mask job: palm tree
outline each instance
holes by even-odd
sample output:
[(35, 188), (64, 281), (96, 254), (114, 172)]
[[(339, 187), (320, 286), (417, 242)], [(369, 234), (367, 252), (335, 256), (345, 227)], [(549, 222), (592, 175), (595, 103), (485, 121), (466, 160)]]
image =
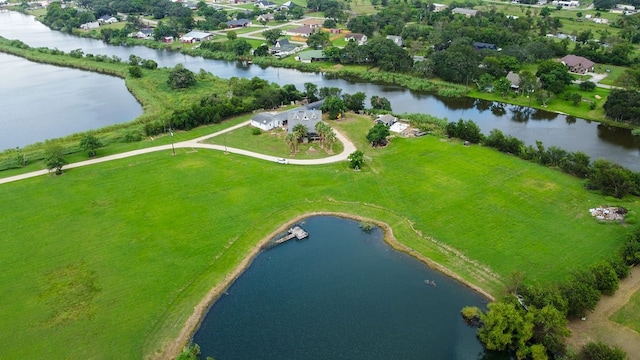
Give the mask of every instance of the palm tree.
[(292, 134), (294, 134), (298, 142), (301, 142), (303, 138), (307, 136), (308, 135), (308, 131), (305, 125), (301, 124), (297, 124), (293, 127), (292, 132)]
[(285, 143), (289, 146), (291, 154), (295, 154), (297, 151), (298, 140), (295, 134), (293, 133), (288, 133), (285, 138)]
[(335, 133), (332, 129), (328, 127), (328, 131), (325, 136), (325, 142), (326, 150), (329, 151), (331, 150), (333, 146), (337, 139), (337, 137)]

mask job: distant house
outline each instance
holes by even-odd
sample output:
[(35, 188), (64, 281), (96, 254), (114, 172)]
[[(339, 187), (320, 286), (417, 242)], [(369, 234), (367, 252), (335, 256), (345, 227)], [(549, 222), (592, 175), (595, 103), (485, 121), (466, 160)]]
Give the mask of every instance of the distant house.
[(288, 39), (279, 39), (274, 46), (269, 49), (270, 53), (276, 56), (286, 56), (294, 53), (300, 50), (300, 47), (289, 42)]
[(98, 21), (94, 21), (94, 22), (85, 23), (80, 25), (80, 29), (85, 30), (98, 29), (100, 25)]
[(252, 24), (252, 22), (250, 20), (246, 19), (234, 19), (236, 20), (231, 20), (226, 22), (228, 28), (237, 28), (251, 26)]
[(563, 64), (567, 66), (569, 71), (574, 73), (583, 74), (587, 72), (593, 72), (595, 63), (590, 60), (580, 56), (572, 55), (568, 55), (560, 59)]
[(132, 34), (132, 37), (134, 37), (138, 39), (149, 39), (153, 37), (153, 29), (142, 29), (137, 32)]
[(259, 22), (269, 22), (274, 20), (275, 18), (273, 14), (269, 13), (265, 14), (262, 14), (260, 15), (255, 19)]
[(307, 50), (298, 53), (297, 60), (298, 60), (303, 63), (310, 63), (318, 61), (323, 61), (327, 59), (325, 55), (323, 50)]
[(297, 5), (291, 1), (288, 1), (280, 5), (280, 10), (288, 10)]
[(172, 36), (167, 36), (163, 37), (163, 42), (166, 43), (172, 43), (174, 39), (174, 37)]
[(572, 8), (580, 6), (580, 1), (574, 0), (570, 0), (572, 1), (552, 1), (551, 4), (553, 5), (560, 6), (563, 8)]
[(380, 123), (385, 125), (389, 127), (395, 123), (398, 119), (392, 115), (388, 114), (383, 114), (385, 115), (378, 115), (378, 117), (373, 121), (376, 123)]
[(432, 6), (433, 8), (432, 12), (439, 12), (444, 10), (448, 8), (448, 5), (436, 3), (433, 3)]
[(260, 0), (255, 3), (255, 7), (256, 6), (263, 10), (269, 9), (273, 9), (277, 7), (277, 4), (271, 1), (265, 0)]
[(388, 35), (387, 34), (386, 39), (392, 40), (397, 46), (401, 46), (401, 48), (404, 44), (403, 43), (402, 37), (394, 35)]
[(192, 43), (204, 41), (211, 38), (212, 34), (207, 32), (196, 31), (192, 31), (186, 34), (185, 34), (181, 37), (180, 38), (180, 42), (185, 43)]
[(118, 19), (117, 18), (110, 15), (104, 15), (97, 19), (97, 21), (101, 24), (108, 24), (117, 23), (118, 21)]
[(307, 38), (316, 30), (310, 26), (304, 25), (297, 28), (286, 31), (286, 35), (305, 37), (303, 38)]
[(321, 28), (324, 23), (324, 21), (323, 20), (311, 19), (307, 19), (302, 22), (303, 25), (308, 26), (312, 28)]
[(478, 12), (478, 10), (476, 10), (465, 8), (455, 8), (450, 12), (453, 14), (461, 14), (467, 17), (471, 17), (476, 15)]
[(353, 33), (348, 33), (350, 34), (345, 35), (345, 40), (348, 41), (353, 41), (357, 43), (359, 45), (363, 45), (367, 43), (367, 37), (365, 34)]
[(511, 89), (516, 90), (518, 90), (520, 85), (520, 76), (512, 71), (511, 71), (507, 74), (506, 79), (510, 82), (511, 86)]
[(478, 42), (474, 42), (473, 44), (473, 48), (476, 50), (491, 50), (495, 51), (499, 49), (498, 48), (495, 44)]

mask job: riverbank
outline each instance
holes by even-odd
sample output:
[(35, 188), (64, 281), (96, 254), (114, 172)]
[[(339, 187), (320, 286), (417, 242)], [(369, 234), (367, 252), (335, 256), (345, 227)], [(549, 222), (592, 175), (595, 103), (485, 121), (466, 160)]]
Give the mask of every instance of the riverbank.
[(194, 308), (192, 315), (188, 318), (178, 336), (174, 341), (170, 342), (162, 352), (155, 355), (153, 359), (164, 360), (170, 360), (176, 358), (182, 350), (189, 342), (210, 307), (233, 283), (251, 264), (269, 242), (278, 235), (307, 218), (315, 216), (334, 216), (374, 224), (382, 229), (384, 234), (383, 238), (386, 243), (394, 249), (410, 255), (422, 262), (427, 266), (440, 272), (460, 282), (486, 297), (491, 302), (495, 298), (488, 292), (460, 276), (453, 271), (425, 256), (415, 251), (397, 240), (393, 233), (393, 229), (387, 224), (381, 221), (347, 213), (337, 212), (321, 212), (311, 212), (299, 215), (283, 224), (256, 243), (239, 265), (226, 275), (222, 281), (214, 286)]

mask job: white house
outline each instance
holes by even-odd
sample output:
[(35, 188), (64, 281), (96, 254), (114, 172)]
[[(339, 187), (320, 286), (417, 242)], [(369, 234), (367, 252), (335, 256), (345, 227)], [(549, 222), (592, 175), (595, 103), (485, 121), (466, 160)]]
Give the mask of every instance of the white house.
[(94, 21), (94, 22), (85, 23), (80, 25), (80, 29), (86, 30), (97, 29), (98, 29), (100, 25), (98, 21)]
[(112, 16), (108, 15), (104, 15), (97, 19), (97, 21), (101, 24), (108, 24), (117, 23), (118, 21), (118, 19)]
[(277, 127), (283, 127), (287, 119), (287, 113), (274, 113), (266, 112), (264, 113), (260, 113), (253, 116), (250, 121), (250, 125), (254, 127), (259, 128), (262, 130), (267, 131), (271, 130)]
[(368, 39), (366, 35), (364, 34), (354, 33), (350, 33), (346, 35), (345, 36), (345, 40), (348, 41), (353, 41), (357, 43), (358, 45), (362, 45), (366, 44)]

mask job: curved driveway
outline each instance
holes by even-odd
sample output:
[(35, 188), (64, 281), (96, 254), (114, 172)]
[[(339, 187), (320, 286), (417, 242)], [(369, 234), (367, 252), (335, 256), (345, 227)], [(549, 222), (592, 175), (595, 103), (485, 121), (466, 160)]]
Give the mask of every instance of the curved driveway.
[[(245, 126), (249, 125), (251, 121), (247, 121), (220, 131), (197, 138), (176, 143), (172, 145), (176, 148), (203, 148), (217, 150), (256, 158), (269, 161), (275, 161), (278, 157), (258, 153), (246, 150), (218, 145), (201, 143), (204, 140), (224, 134)], [(344, 150), (339, 154), (324, 158), (303, 160), (293, 159), (287, 159), (290, 164), (299, 165), (316, 165), (327, 164), (347, 160), (348, 156), (356, 150), (354, 144), (346, 137), (334, 129), (336, 136), (344, 145)], [(140, 155), (164, 150), (169, 151), (173, 148), (170, 144), (146, 148), (83, 161), (66, 165), (63, 169), (69, 169)], [(0, 184), (12, 182), (34, 177), (48, 174), (50, 172), (46, 169), (0, 179)]]

